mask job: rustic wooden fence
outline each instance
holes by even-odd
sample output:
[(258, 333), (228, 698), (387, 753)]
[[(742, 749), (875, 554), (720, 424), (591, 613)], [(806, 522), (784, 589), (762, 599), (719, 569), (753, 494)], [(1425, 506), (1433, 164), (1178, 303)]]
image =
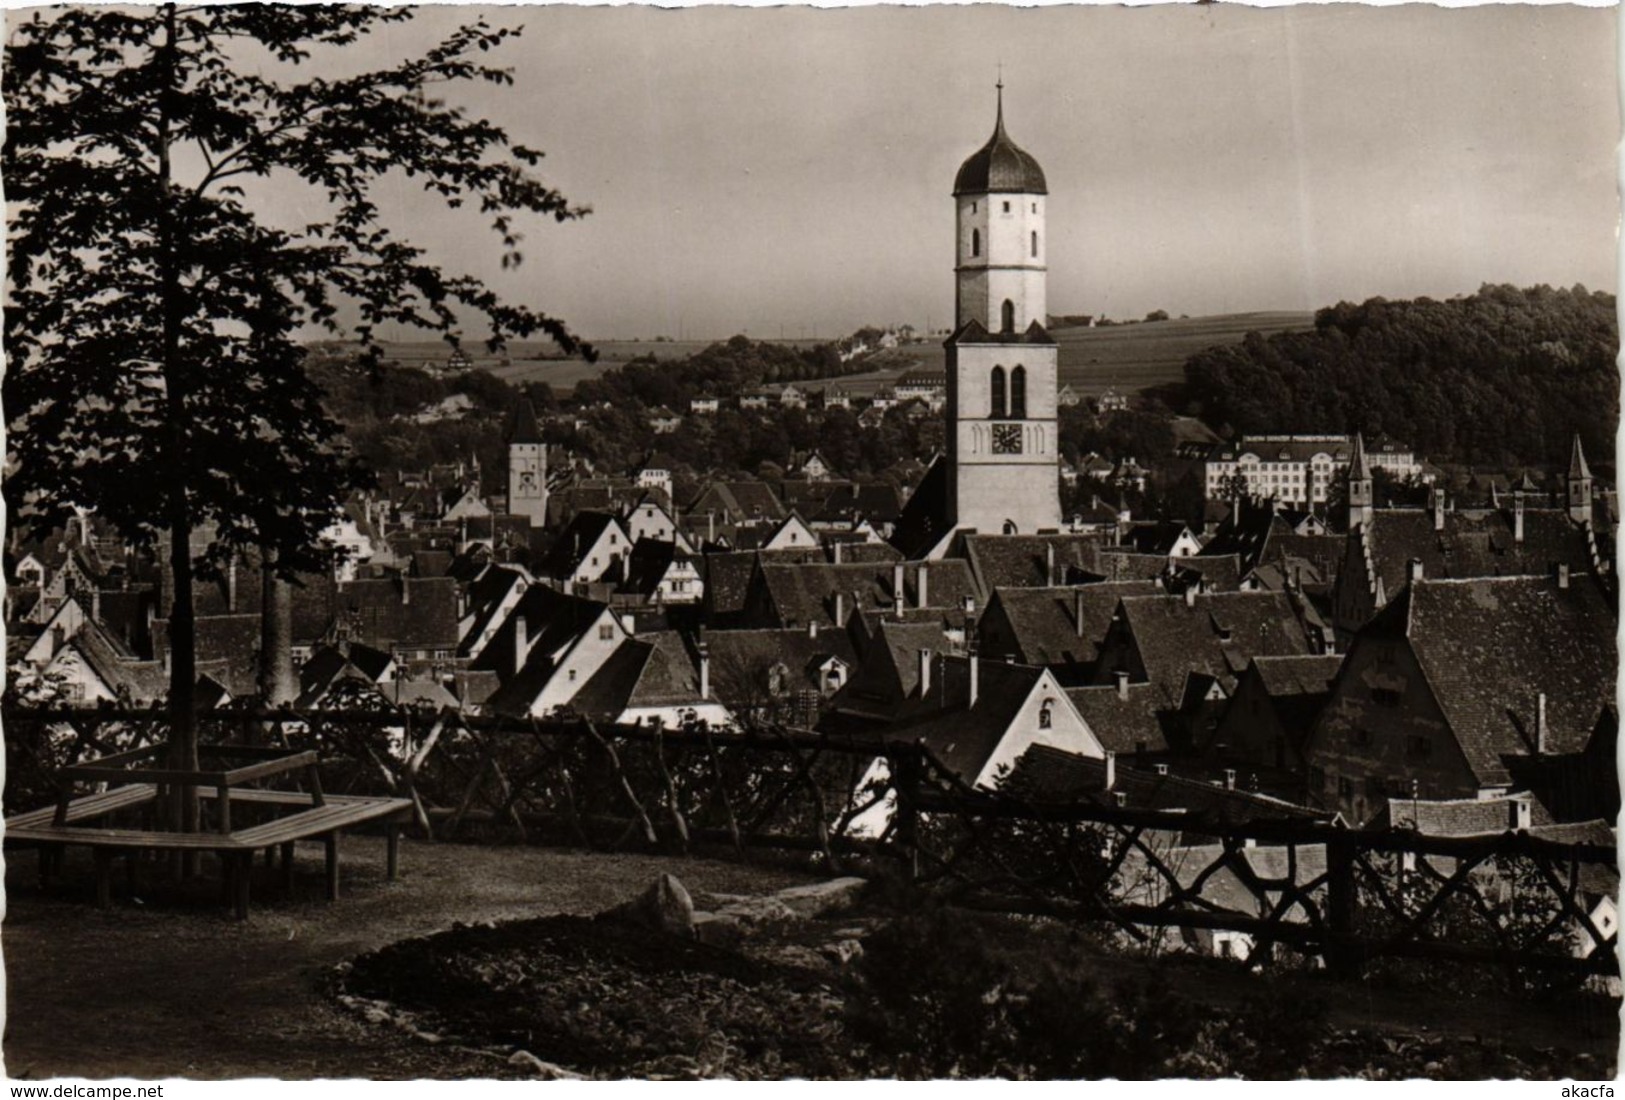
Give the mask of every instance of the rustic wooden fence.
[[(318, 749), (329, 791), (409, 797), (421, 832), (433, 838), (474, 838), (494, 833), (592, 848), (800, 852), (837, 871), (853, 861), (892, 860), (915, 882), (960, 905), (1110, 923), (1143, 943), (1165, 934), (1239, 933), (1249, 938), (1249, 961), (1256, 964), (1286, 951), (1352, 974), (1380, 959), (1426, 958), (1575, 975), (1618, 975), (1616, 921), (1607, 902), (1617, 889), (1617, 858), (1611, 845), (1561, 843), (1520, 832), (1462, 838), (1427, 837), (1404, 831), (1365, 831), (1303, 819), (1234, 821), (1199, 813), (1138, 809), (1094, 801), (1044, 803), (968, 787), (920, 745), (776, 727), (721, 731), (704, 727), (599, 726), (576, 719), (521, 721), (460, 714), (360, 708), (293, 713), (209, 712), (201, 718), (203, 740)], [(33, 808), (54, 798), (56, 770), (66, 764), (164, 739), (168, 729), (164, 712), (93, 709), (6, 712), (7, 814)]]

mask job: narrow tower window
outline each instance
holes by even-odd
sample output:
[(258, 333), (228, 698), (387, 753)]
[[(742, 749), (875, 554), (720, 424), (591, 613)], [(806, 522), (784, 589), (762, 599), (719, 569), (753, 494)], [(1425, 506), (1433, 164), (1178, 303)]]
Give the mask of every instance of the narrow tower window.
[(973, 229), (971, 243), (971, 255), (975, 257), (980, 255), (980, 237), (978, 229)]
[(1023, 366), (1017, 365), (1012, 371), (1010, 377), (1010, 416), (1015, 419), (1022, 419), (1026, 418), (1025, 397), (1025, 389), (1026, 373)]
[(1012, 300), (1006, 299), (1002, 306), (1002, 316), (1001, 331), (1006, 334), (1014, 332), (1015, 319), (1014, 306)]
[(1033, 258), (1037, 258), (1038, 254), (1038, 235), (1036, 231), (1031, 232), (1031, 254)]
[(992, 369), (990, 378), (991, 394), (991, 416), (996, 419), (1004, 418), (1006, 414), (1005, 370), (1000, 366), (996, 366)]

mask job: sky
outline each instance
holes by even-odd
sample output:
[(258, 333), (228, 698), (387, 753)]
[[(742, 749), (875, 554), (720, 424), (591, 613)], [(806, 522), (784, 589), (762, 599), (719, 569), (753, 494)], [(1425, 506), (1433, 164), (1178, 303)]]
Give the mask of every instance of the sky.
[(406, 185), (393, 194), (390, 218), (449, 267), (484, 275), (501, 294), (556, 314), (588, 338), (840, 335), (865, 324), (949, 325), (953, 301), (953, 178), (958, 165), (988, 139), (1001, 65), (1008, 133), (1043, 165), (1048, 181), (1049, 310), (1128, 317), (1315, 308), (1342, 300), (1468, 294), (1484, 282), (1616, 287), (1618, 113), (1616, 9), (1513, 5), (1459, 8), (1316, 5), (1267, 9), (1184, 4), (1143, 7), (688, 8), (434, 7), (341, 58), (345, 69), (408, 56), (474, 13), (526, 29), (492, 58), (514, 70), (514, 85), (460, 90), (457, 98), (507, 128), (513, 140), (546, 151), (539, 174), (593, 213), (577, 223), (534, 218), (517, 272), (500, 270), (497, 244), (474, 215), (448, 213)]

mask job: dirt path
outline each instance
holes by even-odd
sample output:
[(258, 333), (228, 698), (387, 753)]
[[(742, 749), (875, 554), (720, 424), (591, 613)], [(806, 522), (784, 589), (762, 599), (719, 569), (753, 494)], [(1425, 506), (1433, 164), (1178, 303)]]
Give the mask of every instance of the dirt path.
[(300, 846), (294, 901), (277, 900), (269, 871), (257, 870), (256, 903), (248, 922), (233, 922), (214, 904), (217, 887), (211, 880), (135, 902), (116, 889), (113, 909), (95, 910), (87, 854), (71, 852), (63, 884), (42, 895), (37, 886), (35, 855), (20, 852), (6, 861), (7, 910), (0, 940), (5, 959), (8, 1009), (3, 1051), (6, 1073), (20, 1080), (63, 1076), (220, 1079), (261, 1076), (287, 1079), (473, 1077), (490, 1076), (496, 1065), (479, 1055), (425, 1046), (389, 1029), (365, 1025), (324, 999), (321, 983), (330, 967), (363, 951), (462, 922), (491, 921), (556, 913), (592, 913), (624, 899), (668, 868), (696, 889), (745, 893), (775, 889), (804, 879), (791, 873), (724, 863), (506, 846), (403, 843), (402, 878), (393, 885), (382, 880), (382, 840), (356, 836), (345, 841), (344, 896), (336, 906), (323, 902), (320, 845)]

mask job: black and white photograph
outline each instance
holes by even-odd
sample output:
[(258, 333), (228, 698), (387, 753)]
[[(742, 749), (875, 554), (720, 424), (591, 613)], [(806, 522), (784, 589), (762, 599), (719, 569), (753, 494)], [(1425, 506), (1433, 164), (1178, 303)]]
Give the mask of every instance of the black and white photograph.
[[(1617, 6), (1200, 3), (807, 7), (123, 3), (3, 8), (4, 735), (3, 1071), (13, 1095), (185, 1100), (193, 1082), (488, 1081), (1529, 1081), (1611, 1097), (1620, 1054), (1617, 490), (1621, 87)], [(20, 1090), (119, 1080), (126, 1092)]]

